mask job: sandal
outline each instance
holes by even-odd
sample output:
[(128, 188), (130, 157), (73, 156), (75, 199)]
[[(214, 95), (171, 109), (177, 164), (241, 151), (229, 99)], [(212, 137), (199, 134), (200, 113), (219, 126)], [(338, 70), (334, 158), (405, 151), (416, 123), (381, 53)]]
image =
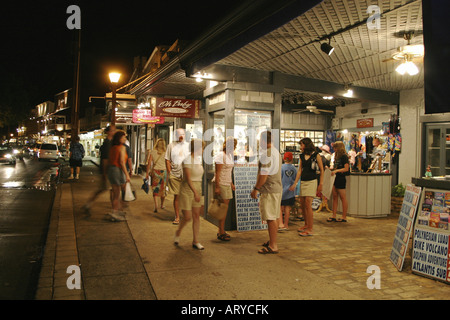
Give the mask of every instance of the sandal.
[(337, 221), (336, 218), (333, 218), (331, 217), (326, 220), (328, 222), (336, 222)]
[(175, 219), (172, 223), (172, 224), (177, 225), (179, 225), (179, 219)]
[(218, 239), (222, 241), (230, 241), (231, 238), (229, 234), (225, 233), (223, 234), (219, 234), (218, 232), (217, 236), (217, 240)]
[(310, 236), (314, 235), (310, 232), (305, 231), (300, 233), (299, 232), (299, 236), (306, 237), (306, 236)]
[(271, 241), (268, 241), (264, 243), (261, 245), (264, 247), (269, 247), (269, 242)]
[(336, 222), (347, 222), (347, 220), (345, 219), (338, 219), (340, 220), (336, 220)]
[(278, 251), (275, 251), (268, 246), (267, 247), (263, 247), (262, 249), (258, 251), (258, 253), (263, 254), (278, 254)]

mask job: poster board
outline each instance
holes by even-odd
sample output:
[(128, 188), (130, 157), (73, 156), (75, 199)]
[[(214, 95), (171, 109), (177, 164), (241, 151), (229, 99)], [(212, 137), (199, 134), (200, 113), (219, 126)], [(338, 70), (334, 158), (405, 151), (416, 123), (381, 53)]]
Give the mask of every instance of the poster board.
[(250, 195), (256, 183), (258, 168), (257, 164), (246, 163), (244, 164), (235, 164), (234, 169), (235, 198), (237, 231), (242, 232), (247, 231), (267, 229), (267, 223), (262, 221), (261, 218), (259, 208), (259, 199), (252, 199)]
[(402, 270), (411, 234), (413, 228), (417, 210), (419, 206), (421, 191), (421, 187), (418, 187), (411, 184), (407, 184), (404, 197), (400, 213), (396, 231), (390, 256), (390, 260), (400, 272)]
[(450, 283), (450, 262), (449, 241), (450, 231), (449, 225), (450, 201), (450, 191), (424, 188), (422, 198), (419, 206), (417, 220), (415, 226), (413, 244), (412, 272), (424, 276)]

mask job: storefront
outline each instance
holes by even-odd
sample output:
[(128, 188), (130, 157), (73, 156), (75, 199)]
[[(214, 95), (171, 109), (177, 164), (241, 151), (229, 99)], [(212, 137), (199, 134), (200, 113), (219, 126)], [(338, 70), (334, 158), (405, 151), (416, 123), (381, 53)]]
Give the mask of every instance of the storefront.
[[(359, 103), (343, 108), (337, 108), (336, 116), (333, 120), (335, 131), (327, 131), (325, 143), (332, 149), (332, 144), (336, 141), (343, 141), (349, 156), (351, 174), (347, 178), (347, 186), (348, 214), (351, 216), (369, 218), (389, 216), (391, 209), (391, 187), (397, 184), (397, 171), (399, 155), (401, 151), (401, 136), (400, 132), (401, 126), (400, 119), (397, 115), (397, 106), (378, 106), (374, 105), (369, 109)], [(341, 203), (339, 203), (338, 211), (342, 211)]]

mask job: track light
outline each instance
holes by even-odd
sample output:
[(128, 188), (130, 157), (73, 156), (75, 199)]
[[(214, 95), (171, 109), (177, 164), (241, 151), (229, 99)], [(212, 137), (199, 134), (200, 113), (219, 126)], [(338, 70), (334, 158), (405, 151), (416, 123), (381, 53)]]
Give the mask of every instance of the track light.
[(328, 55), (331, 55), (334, 50), (334, 46), (333, 48), (329, 43), (322, 43), (321, 46), (321, 50)]

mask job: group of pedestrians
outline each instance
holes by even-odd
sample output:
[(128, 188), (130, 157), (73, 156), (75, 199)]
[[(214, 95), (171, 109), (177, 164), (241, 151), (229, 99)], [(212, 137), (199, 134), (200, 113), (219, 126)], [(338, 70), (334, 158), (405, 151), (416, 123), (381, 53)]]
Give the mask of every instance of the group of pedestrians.
[[(345, 191), (346, 181), (345, 174), (349, 169), (348, 160), (344, 145), (338, 142), (334, 143), (335, 155), (329, 167), (322, 159), (309, 138), (303, 138), (300, 142), (301, 151), (298, 171), (293, 164), (293, 156), (291, 152), (286, 152), (282, 160), (280, 153), (272, 144), (271, 131), (263, 131), (260, 137), (260, 148), (261, 152), (258, 162), (258, 170), (256, 182), (250, 196), (255, 199), (259, 198), (259, 204), (261, 219), (267, 222), (269, 239), (257, 253), (270, 254), (278, 253), (277, 234), (279, 230), (288, 230), (290, 213), (295, 203), (295, 190), (300, 182), (300, 203), (305, 223), (298, 231), (300, 236), (313, 236), (313, 217), (312, 200), (322, 192), (325, 169), (330, 169), (332, 175), (336, 175), (333, 191), (333, 216), (326, 221), (339, 221), (346, 222), (347, 201)], [(202, 186), (204, 171), (203, 153), (205, 144), (201, 139), (192, 139), (189, 143), (185, 141), (185, 130), (180, 128), (176, 130), (174, 141), (166, 146), (164, 139), (157, 139), (152, 150), (148, 154), (146, 173), (146, 179), (151, 182), (155, 214), (159, 208), (163, 209), (167, 186), (168, 192), (174, 195), (173, 203), (175, 218), (172, 223), (178, 225), (173, 241), (176, 246), (180, 243), (180, 236), (187, 223), (192, 221), (193, 238), (192, 243), (193, 248), (203, 251), (204, 247), (199, 241), (200, 217), (204, 209), (204, 200)], [(102, 178), (97, 189), (83, 207), (84, 211), (89, 212), (91, 205), (100, 194), (108, 189), (108, 180), (112, 189), (110, 198), (112, 210), (106, 217), (114, 221), (123, 221), (125, 214), (120, 196), (125, 184), (130, 181), (131, 169), (127, 165), (129, 157), (126, 146), (126, 133), (112, 125), (105, 129), (106, 138), (100, 149), (100, 167)], [(235, 190), (232, 178), (234, 163), (234, 155), (238, 140), (228, 136), (223, 143), (223, 149), (215, 157), (214, 194), (227, 208)], [(230, 241), (231, 237), (225, 230), (225, 217), (218, 222), (217, 240)], [(340, 220), (335, 219), (339, 197), (343, 204), (343, 214)], [(158, 207), (158, 196), (161, 200)]]

